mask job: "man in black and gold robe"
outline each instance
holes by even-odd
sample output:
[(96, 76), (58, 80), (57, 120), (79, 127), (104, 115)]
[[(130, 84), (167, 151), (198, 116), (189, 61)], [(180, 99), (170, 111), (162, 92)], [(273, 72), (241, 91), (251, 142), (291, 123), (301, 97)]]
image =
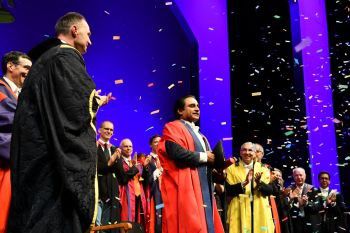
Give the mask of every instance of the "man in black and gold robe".
[(13, 195), (10, 210), (8, 233), (33, 232), (37, 233), (48, 232), (70, 232), (75, 233), (86, 232), (94, 221), (96, 215), (98, 195), (97, 191), (96, 162), (96, 132), (94, 122), (97, 109), (109, 100), (111, 96), (99, 96), (95, 89), (95, 84), (86, 71), (82, 55), (91, 43), (89, 26), (83, 16), (77, 13), (70, 12), (60, 18), (55, 26), (57, 37), (62, 43), (51, 48), (38, 58), (27, 78), (18, 101), (17, 111), (15, 115), (11, 149), (11, 182), (13, 189)]

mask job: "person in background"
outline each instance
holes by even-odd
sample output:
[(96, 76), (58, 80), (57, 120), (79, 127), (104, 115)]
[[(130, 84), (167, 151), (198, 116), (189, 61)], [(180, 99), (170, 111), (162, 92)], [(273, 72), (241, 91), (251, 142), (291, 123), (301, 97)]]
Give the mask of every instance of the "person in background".
[(119, 178), (120, 183), (119, 183), (121, 206), (122, 204), (121, 217), (121, 221), (129, 221), (138, 223), (142, 225), (144, 230), (146, 226), (147, 207), (146, 209), (146, 199), (143, 186), (142, 181), (148, 180), (149, 172), (148, 164), (150, 159), (145, 159), (143, 164), (138, 164), (137, 159), (137, 154), (134, 159), (131, 156), (133, 152), (133, 145), (130, 139), (126, 138), (121, 141), (120, 146), (122, 157), (122, 164), (124, 175)]
[(240, 150), (240, 155), (241, 159), (238, 163), (234, 164), (227, 168), (226, 188), (227, 196), (232, 197), (228, 207), (227, 216), (227, 222), (229, 225), (229, 233), (244, 232), (259, 232), (273, 233), (275, 229), (274, 226), (271, 210), (269, 203), (268, 196), (272, 194), (272, 189), (270, 185), (270, 171), (259, 162), (254, 162), (255, 153), (256, 153), (254, 144), (251, 142), (242, 143)]
[(2, 59), (2, 71), (3, 75), (0, 79), (0, 201), (1, 205), (0, 218), (0, 233), (6, 232), (10, 205), (11, 195), (10, 165), (10, 148), (14, 115), (17, 107), (17, 100), (25, 79), (32, 65), (31, 59), (24, 53), (17, 51), (12, 51), (5, 54)]
[(322, 200), (323, 204), (323, 209), (324, 210), (320, 211), (322, 224), (322, 233), (332, 233), (336, 232), (340, 233), (345, 232), (348, 227), (346, 224), (344, 212), (345, 212), (346, 208), (342, 195), (335, 190), (331, 190), (329, 186), (331, 182), (331, 175), (327, 172), (323, 171), (318, 174), (319, 188), (318, 193)]
[(152, 175), (150, 176), (149, 185), (150, 190), (149, 191), (149, 196), (150, 206), (149, 204), (150, 210), (149, 212), (150, 216), (149, 233), (162, 233), (162, 217), (163, 201), (162, 201), (160, 188), (161, 182), (161, 177), (163, 170), (157, 152), (158, 144), (161, 138), (159, 135), (155, 135), (150, 138), (149, 143), (151, 150), (149, 157), (150, 157), (150, 172)]
[[(98, 176), (99, 198), (99, 206), (98, 213), (96, 221), (96, 225), (106, 225), (120, 222), (120, 212), (121, 210), (119, 194), (119, 183), (117, 177), (119, 177), (121, 172), (121, 163), (120, 158), (121, 154), (121, 150), (113, 145), (110, 140), (114, 133), (114, 125), (110, 120), (102, 122), (98, 131), (100, 135), (99, 139), (97, 141), (97, 170)], [(117, 232), (114, 230), (110, 232)]]
[(317, 194), (317, 190), (312, 185), (305, 183), (306, 178), (306, 174), (303, 168), (298, 167), (293, 169), (293, 176), (295, 183), (286, 190), (290, 190), (288, 196), (290, 208), (289, 214), (290, 214), (293, 230), (296, 233), (321, 232), (321, 218), (319, 212), (322, 208), (322, 203), (320, 199)]

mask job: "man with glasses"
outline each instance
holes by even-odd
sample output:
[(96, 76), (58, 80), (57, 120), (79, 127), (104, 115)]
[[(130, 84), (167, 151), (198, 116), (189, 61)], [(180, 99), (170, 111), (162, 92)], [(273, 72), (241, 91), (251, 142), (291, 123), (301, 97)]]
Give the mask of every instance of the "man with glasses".
[(118, 160), (120, 159), (121, 151), (120, 149), (115, 147), (110, 141), (111, 137), (113, 136), (114, 130), (114, 126), (112, 122), (108, 121), (103, 121), (98, 131), (100, 136), (97, 142), (97, 169), (98, 175), (99, 197), (99, 206), (98, 213), (96, 221), (96, 225), (106, 225), (110, 223), (120, 223), (120, 210), (119, 185), (117, 177), (118, 177), (120, 172), (122, 172), (121, 165), (118, 166)]
[(0, 232), (6, 232), (7, 221), (8, 217), (11, 197), (10, 170), (10, 149), (13, 119), (17, 104), (17, 99), (23, 85), (23, 83), (31, 67), (32, 63), (29, 57), (24, 53), (16, 51), (11, 51), (3, 56), (2, 61), (2, 67), (3, 77), (0, 78), (0, 201), (1, 205), (0, 218)]

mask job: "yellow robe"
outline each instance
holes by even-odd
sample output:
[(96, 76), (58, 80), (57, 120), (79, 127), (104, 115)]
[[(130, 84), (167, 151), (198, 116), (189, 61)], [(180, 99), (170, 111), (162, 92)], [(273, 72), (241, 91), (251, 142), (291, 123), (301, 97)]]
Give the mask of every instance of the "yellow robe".
[[(250, 182), (245, 188), (245, 193), (235, 197), (231, 200), (228, 207), (227, 218), (227, 222), (229, 225), (229, 233), (251, 233), (251, 204), (250, 200), (251, 188)], [(263, 197), (260, 192), (256, 190), (256, 183), (254, 182), (254, 225), (254, 233), (274, 233), (274, 225), (271, 210), (269, 203), (268, 197)], [(227, 182), (232, 185), (234, 184), (241, 183), (246, 179), (246, 171), (241, 160), (238, 167), (234, 164), (227, 168)], [(263, 172), (262, 174), (261, 181), (268, 184), (270, 180), (270, 172), (267, 168), (263, 167), (260, 162), (256, 162), (254, 166), (254, 175), (258, 172)]]

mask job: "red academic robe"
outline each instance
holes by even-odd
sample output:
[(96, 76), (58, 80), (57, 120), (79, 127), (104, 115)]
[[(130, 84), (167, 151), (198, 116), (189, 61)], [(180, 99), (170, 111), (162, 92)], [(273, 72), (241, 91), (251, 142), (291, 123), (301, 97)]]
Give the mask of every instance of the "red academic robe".
[(0, 216), (0, 232), (6, 232), (8, 216), (9, 212), (11, 197), (10, 165), (9, 161), (10, 153), (11, 132), (13, 121), (14, 114), (16, 109), (17, 102), (17, 98), (16, 96), (6, 82), (1, 77), (0, 82), (0, 113), (1, 111), (0, 120), (0, 201), (1, 205)]
[[(135, 202), (136, 200), (135, 195), (135, 191), (134, 178), (133, 180), (132, 178), (128, 180), (126, 185), (120, 185), (119, 187), (120, 195), (121, 207), (122, 205), (121, 212), (121, 221), (128, 221), (135, 222), (136, 217), (135, 214)], [(146, 207), (146, 200), (144, 191), (142, 185), (141, 181), (140, 183), (141, 199), (141, 204), (144, 212), (146, 212), (147, 208)], [(146, 220), (139, 215), (138, 218), (138, 223), (139, 223), (145, 227), (146, 223)], [(123, 162), (123, 167), (125, 172), (127, 172), (130, 168), (128, 164), (124, 161)], [(140, 174), (136, 174), (137, 177)], [(148, 213), (144, 213), (145, 215)]]
[[(170, 159), (166, 152), (165, 145), (165, 141), (171, 141), (190, 151), (195, 151), (195, 145), (192, 137), (188, 130), (181, 121), (177, 120), (166, 124), (163, 132), (163, 136), (158, 145), (158, 152), (163, 169), (161, 191), (163, 201), (164, 205), (163, 214), (164, 219), (162, 229), (162, 233), (186, 232), (190, 233), (194, 232), (199, 233), (208, 233), (207, 229), (205, 211), (203, 207), (203, 201), (199, 175), (196, 167), (178, 167), (174, 161)], [(219, 233), (224, 232), (221, 220), (216, 207), (215, 201), (213, 201), (213, 218), (215, 233)], [(213, 196), (211, 200), (215, 200)]]

